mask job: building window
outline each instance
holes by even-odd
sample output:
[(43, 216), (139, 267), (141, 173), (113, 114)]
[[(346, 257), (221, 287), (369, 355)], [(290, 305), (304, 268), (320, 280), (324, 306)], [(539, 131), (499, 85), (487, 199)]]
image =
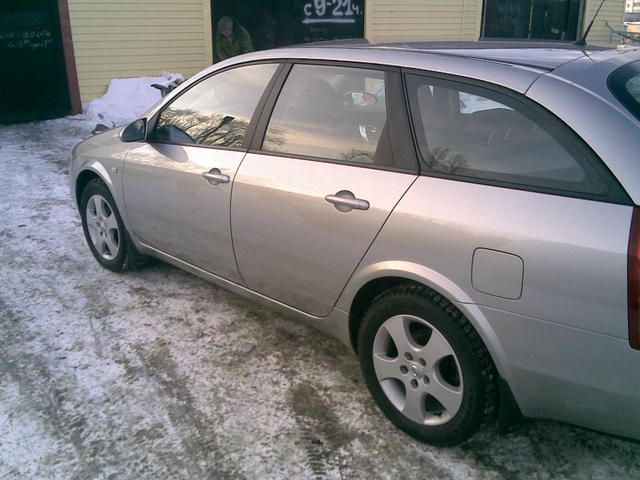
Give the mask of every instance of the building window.
[(582, 0), (485, 0), (485, 8), (483, 20), (483, 37), (488, 38), (523, 39), (536, 39), (570, 41), (576, 40), (582, 11)]

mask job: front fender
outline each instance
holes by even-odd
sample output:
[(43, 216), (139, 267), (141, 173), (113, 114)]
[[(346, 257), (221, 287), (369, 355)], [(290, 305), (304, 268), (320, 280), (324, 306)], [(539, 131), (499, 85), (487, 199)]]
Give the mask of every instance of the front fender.
[(69, 180), (71, 189), (77, 204), (77, 182), (82, 173), (90, 171), (99, 177), (109, 189), (121, 213), (123, 205), (122, 196), (122, 167), (130, 146), (120, 140), (119, 135), (122, 128), (116, 128), (111, 130), (95, 135), (76, 145), (73, 149), (69, 172)]

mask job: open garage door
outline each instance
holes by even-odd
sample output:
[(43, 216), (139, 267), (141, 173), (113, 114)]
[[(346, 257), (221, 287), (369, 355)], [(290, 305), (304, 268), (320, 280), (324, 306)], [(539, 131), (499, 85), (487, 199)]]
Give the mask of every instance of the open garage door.
[(364, 37), (364, 18), (365, 0), (248, 0), (240, 2), (236, 0), (211, 0), (214, 38), (214, 50), (215, 46), (217, 21), (225, 15), (233, 18), (248, 31), (255, 49), (259, 50), (296, 44), (339, 39), (360, 38)]

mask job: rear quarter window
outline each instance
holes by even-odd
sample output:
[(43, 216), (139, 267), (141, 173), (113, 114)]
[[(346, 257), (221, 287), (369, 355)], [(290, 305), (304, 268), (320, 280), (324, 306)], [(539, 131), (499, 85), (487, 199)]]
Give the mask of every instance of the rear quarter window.
[(623, 66), (618, 69), (610, 75), (608, 82), (609, 88), (615, 97), (640, 121), (640, 60)]
[(589, 155), (579, 142), (570, 135), (566, 128), (539, 111), (508, 95), (475, 85), (417, 75), (407, 75), (407, 84), (411, 113), (415, 128), (420, 153), (425, 166), (432, 174), (449, 176), (461, 180), (491, 183), (506, 186), (605, 200), (612, 192), (607, 173), (598, 168), (599, 161)]

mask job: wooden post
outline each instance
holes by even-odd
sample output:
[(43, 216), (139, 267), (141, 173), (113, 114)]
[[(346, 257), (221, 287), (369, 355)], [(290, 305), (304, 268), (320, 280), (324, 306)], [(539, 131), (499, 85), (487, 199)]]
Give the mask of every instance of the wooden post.
[(68, 5), (68, 0), (58, 0), (58, 10), (60, 22), (61, 35), (63, 47), (68, 88), (72, 114), (82, 113), (82, 110), (74, 51)]

